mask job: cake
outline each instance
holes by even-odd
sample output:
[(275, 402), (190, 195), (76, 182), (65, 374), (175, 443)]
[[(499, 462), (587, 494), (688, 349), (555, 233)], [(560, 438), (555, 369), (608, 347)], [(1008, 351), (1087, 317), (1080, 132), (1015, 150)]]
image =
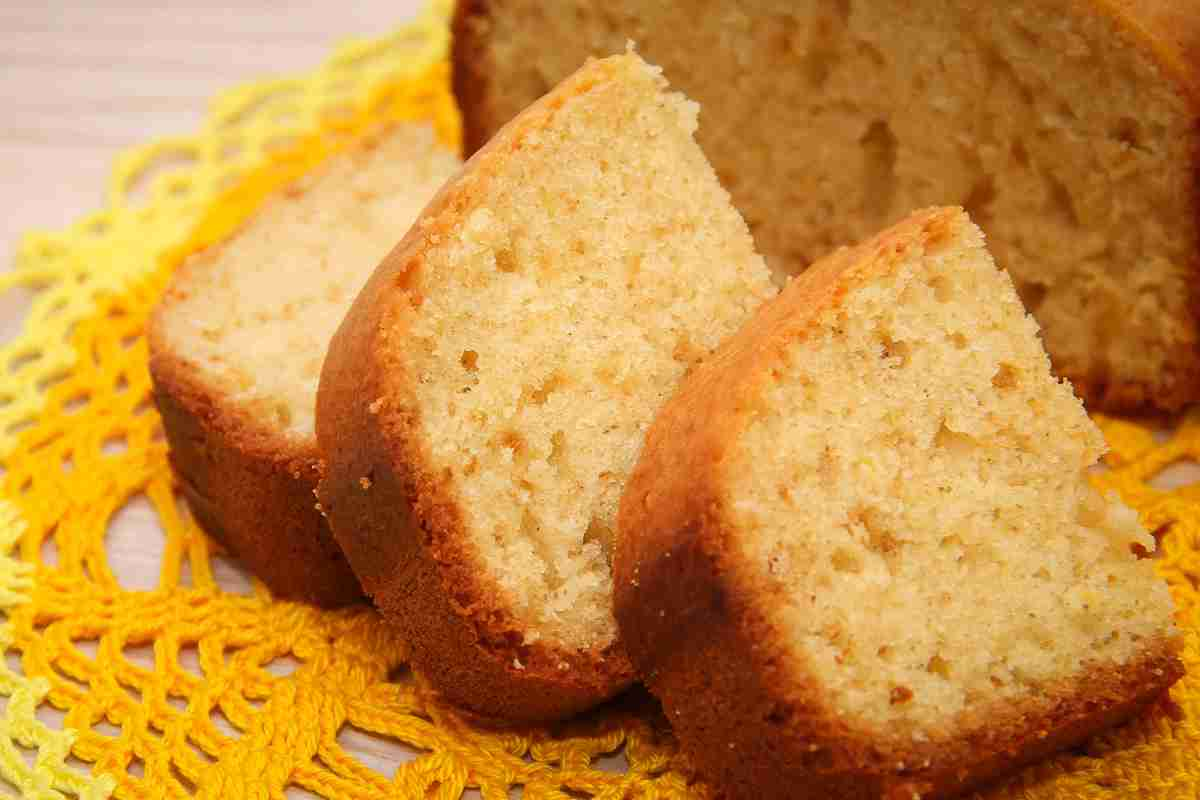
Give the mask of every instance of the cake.
[(732, 2), (667, 0), (470, 0), (459, 4), (454, 29), (454, 86), (462, 111), (467, 154), (588, 56), (615, 53), (629, 38), (704, 110), (698, 139), (776, 273), (795, 274), (836, 246), (858, 242), (917, 207), (963, 204), (987, 234), (991, 249), (1011, 273), (1023, 302), (1038, 320), (1057, 374), (1069, 378), (1091, 408), (1113, 411), (1176, 410), (1200, 396), (1200, 3), (1163, 0), (1023, 0), (998, 3), (889, 0), (736, 0)]
[(279, 191), (229, 239), (199, 252), (180, 266), (156, 309), (149, 330), (151, 376), (173, 466), (189, 507), (201, 526), (236, 554), (276, 595), (331, 606), (359, 600), (363, 593), (316, 507), (317, 453), (313, 419), (317, 381), (327, 342), (365, 279), (458, 164), (457, 156), (437, 142), (430, 125), (409, 123), (374, 131), (313, 173)]
[(1182, 673), (1172, 599), (1147, 556), (1156, 546), (1131, 509), (1093, 489), (1086, 474), (1104, 452), (1103, 439), (1067, 383), (1057, 380), (1010, 279), (990, 258), (980, 231), (960, 208), (918, 212), (865, 243), (819, 260), (688, 376), (655, 418), (622, 499), (614, 554), (615, 612), (627, 650), (698, 766), (733, 798), (932, 798), (957, 794), (1126, 718), (1155, 701)]
[(694, 140), (696, 104), (667, 90), (659, 72), (630, 53), (591, 62), (513, 120), (451, 180), (372, 276), (332, 340), (317, 394), (317, 436), (326, 468), (317, 491), (336, 538), (369, 595), (406, 638), (414, 665), (446, 699), (480, 718), (524, 721), (560, 718), (595, 704), (626, 687), (634, 679), (612, 615), (611, 543), (619, 498), (654, 412), (684, 375), (774, 292), (765, 262), (754, 250), (749, 232)]

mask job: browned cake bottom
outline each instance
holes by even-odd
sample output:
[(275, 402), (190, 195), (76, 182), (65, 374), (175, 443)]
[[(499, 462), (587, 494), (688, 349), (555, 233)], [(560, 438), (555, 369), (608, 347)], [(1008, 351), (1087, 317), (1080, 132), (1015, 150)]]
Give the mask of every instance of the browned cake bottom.
[(317, 477), (316, 455), (284, 442), (251, 441), (230, 427), (212, 401), (173, 374), (156, 377), (154, 398), (161, 415), (169, 449), (169, 457), (189, 506), (201, 526), (236, 555), (279, 597), (301, 600), (326, 607), (343, 605), (363, 599), (362, 591), (316, 506), (315, 489)]

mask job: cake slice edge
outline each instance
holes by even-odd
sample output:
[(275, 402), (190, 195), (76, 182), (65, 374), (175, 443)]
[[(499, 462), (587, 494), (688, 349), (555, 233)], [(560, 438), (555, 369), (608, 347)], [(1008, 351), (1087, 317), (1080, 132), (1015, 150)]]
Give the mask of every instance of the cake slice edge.
[[(658, 415), (622, 500), (616, 555), (616, 614), (632, 660), (661, 701), (681, 740), (726, 787), (757, 787), (743, 796), (785, 797), (942, 796), (957, 793), (1080, 741), (1095, 732), (1129, 718), (1161, 696), (1182, 674), (1179, 637), (1169, 634), (1169, 624), (1128, 663), (1098, 667), (1044, 688), (1052, 702), (986, 708), (987, 727), (931, 745), (898, 743), (829, 706), (816, 676), (796, 676), (787, 642), (757, 595), (754, 579), (735, 555), (737, 534), (726, 520), (717, 470), (742, 413), (758, 402), (758, 389), (770, 376), (766, 365), (857, 280), (874, 256), (914, 240), (926, 245), (949, 235), (962, 209), (933, 209), (919, 212), (858, 247), (841, 249), (815, 265), (800, 283), (773, 301), (700, 368)], [(952, 729), (962, 721), (947, 719)]]
[(426, 251), (455, 233), (473, 197), (486, 192), (505, 155), (548, 124), (566, 101), (615, 76), (631, 54), (590, 62), (502, 128), (438, 193), (408, 233), (369, 279), (332, 341), (317, 395), (317, 436), (325, 465), (317, 492), (336, 537), (374, 603), (413, 641), (413, 665), (429, 675), (447, 699), (482, 720), (534, 721), (561, 718), (590, 707), (631, 685), (634, 673), (620, 640), (585, 651), (530, 637), (507, 606), (497, 580), (485, 568), (446, 486), (429, 470), (415, 419), (387, 401), (403, 367), (387, 353), (405, 339), (405, 306), (423, 302), (414, 286)]

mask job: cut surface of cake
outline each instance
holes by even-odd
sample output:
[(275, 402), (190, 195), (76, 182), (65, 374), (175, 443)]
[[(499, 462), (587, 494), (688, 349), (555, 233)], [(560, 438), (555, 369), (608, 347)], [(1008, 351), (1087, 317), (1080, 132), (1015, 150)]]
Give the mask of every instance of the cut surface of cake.
[(338, 541), (376, 604), (407, 633), (415, 664), (452, 701), (482, 716), (515, 719), (556, 718), (596, 703), (627, 685), (632, 677), (612, 616), (611, 541), (619, 498), (653, 413), (690, 369), (773, 292), (765, 264), (693, 138), (698, 108), (680, 95), (668, 92), (658, 71), (630, 53), (588, 64), (499, 133), (444, 190), (369, 282), (331, 344), (319, 390), (317, 432), (328, 471), (318, 491)]
[(855, 248), (839, 250), (802, 274), (692, 374), (656, 418), (622, 501), (615, 556), (617, 617), (633, 662), (662, 700), (681, 740), (739, 797), (935, 797), (956, 793), (1124, 718), (1162, 694), (1181, 674), (1172, 600), (1146, 554), (1156, 546), (1131, 509), (1094, 489), (1086, 474), (1104, 452), (1104, 441), (1068, 385), (1053, 378), (1038, 336), (1009, 279), (986, 252), (982, 235), (959, 208), (919, 212)]
[(1037, 317), (1057, 373), (1070, 379), (1091, 408), (1177, 408), (1200, 399), (1200, 84), (1200, 4), (1193, 0), (1008, 0), (605, 0), (468, 0), (458, 4), (454, 46), (455, 91), (463, 112), (466, 154), (588, 56), (617, 52), (629, 38), (704, 110), (698, 140), (750, 226), (759, 247), (777, 273), (796, 273), (836, 246), (858, 242), (916, 208), (932, 204), (962, 203), (987, 234), (995, 256), (1010, 271), (1025, 305)]
[(317, 468), (314, 411), (317, 382), (328, 341), (363, 282), (459, 163), (456, 155), (437, 142), (431, 126), (423, 124), (402, 124), (373, 131), (309, 175), (280, 190), (231, 237), (192, 256), (178, 269), (158, 306), (150, 328), (151, 371), (172, 461), (191, 509), (205, 528), (233, 551), (278, 595), (334, 606), (362, 598), (360, 588), (315, 506)]

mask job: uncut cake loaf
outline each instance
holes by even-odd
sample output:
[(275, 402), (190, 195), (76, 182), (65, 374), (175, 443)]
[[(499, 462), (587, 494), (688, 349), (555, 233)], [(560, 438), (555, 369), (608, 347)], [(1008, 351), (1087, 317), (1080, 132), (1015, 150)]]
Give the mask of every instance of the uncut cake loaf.
[(1157, 699), (1182, 673), (1172, 600), (1145, 554), (1156, 546), (1129, 508), (1094, 491), (1085, 474), (1105, 450), (1101, 436), (1066, 383), (1058, 382), (1008, 276), (991, 261), (979, 231), (960, 208), (919, 212), (855, 248), (840, 250), (812, 266), (692, 373), (656, 417), (622, 499), (614, 559), (616, 614), (627, 650), (697, 764), (734, 798), (927, 798), (951, 796), (1123, 720)]
[(856, 243), (915, 208), (957, 202), (982, 226), (999, 261), (1009, 269), (1024, 304), (1037, 317), (1057, 374), (1069, 378), (1092, 409), (1177, 409), (1200, 396), (1200, 0), (1020, 0), (988, 3), (971, 0), (534, 0), (469, 0), (459, 3), (454, 31), (454, 86), (462, 110), (466, 154), (589, 55), (608, 55), (631, 40), (704, 109), (698, 139), (776, 273), (796, 273), (837, 245)]
[(611, 545), (619, 497), (651, 419), (682, 377), (774, 292), (764, 260), (755, 253), (749, 232), (695, 142), (697, 106), (666, 89), (659, 71), (628, 53), (586, 65), (500, 131), (441, 192), (367, 283), (331, 343), (317, 394), (317, 436), (326, 467), (318, 492), (338, 543), (375, 603), (404, 633), (414, 665), (447, 699), (482, 717), (526, 720), (559, 718), (599, 702), (628, 685), (633, 677), (612, 613)]
[(150, 369), (173, 466), (190, 509), (202, 526), (235, 553), (276, 595), (331, 606), (361, 599), (361, 590), (316, 507), (317, 456), (314, 423), (315, 388), (328, 341), (364, 280), (459, 163), (455, 155), (438, 143), (428, 124), (402, 124), (375, 131), (316, 171), (278, 192), (234, 236), (191, 257), (178, 269), (157, 308), (149, 327)]

